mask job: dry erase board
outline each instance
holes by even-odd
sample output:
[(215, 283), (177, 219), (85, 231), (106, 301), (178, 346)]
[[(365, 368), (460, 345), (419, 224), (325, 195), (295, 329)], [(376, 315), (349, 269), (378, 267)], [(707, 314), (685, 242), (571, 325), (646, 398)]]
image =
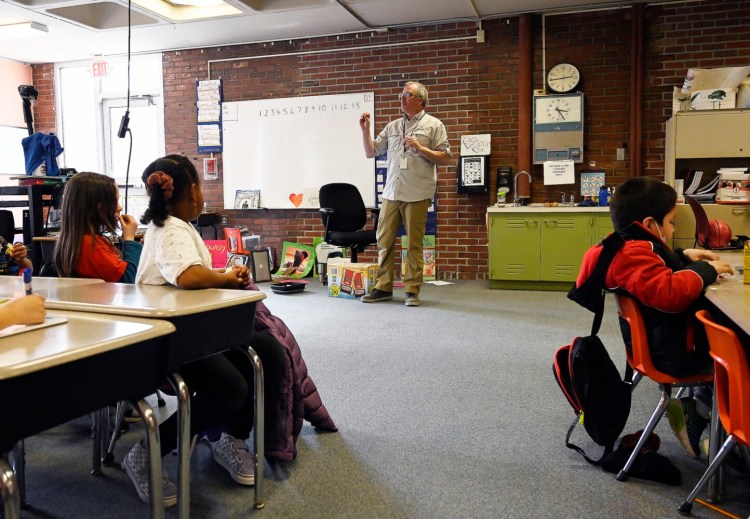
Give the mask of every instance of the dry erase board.
[(374, 160), (365, 157), (358, 120), (362, 112), (370, 112), (373, 117), (371, 127), (374, 128), (374, 93), (363, 93), (271, 99), (223, 103), (223, 181), (225, 209), (242, 208), (248, 199), (256, 196), (253, 191), (260, 191), (259, 207), (276, 209), (313, 208), (319, 207), (318, 192), (322, 185), (334, 182), (350, 183), (357, 186), (367, 206), (375, 206), (375, 187)]

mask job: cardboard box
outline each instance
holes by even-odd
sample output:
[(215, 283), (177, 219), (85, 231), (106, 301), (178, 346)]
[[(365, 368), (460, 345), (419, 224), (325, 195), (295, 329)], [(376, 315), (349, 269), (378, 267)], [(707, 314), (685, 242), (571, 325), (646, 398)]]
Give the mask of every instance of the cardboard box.
[[(423, 239), (423, 257), (424, 261), (423, 274), (423, 281), (436, 280), (435, 235), (425, 235)], [(408, 239), (407, 235), (403, 235), (401, 243), (402, 248), (401, 253), (401, 272), (402, 278), (406, 275), (406, 259)]]
[(351, 263), (335, 261), (328, 263), (328, 293), (330, 297), (354, 299), (371, 292), (374, 287), (376, 273), (378, 268), (377, 264), (357, 263)]
[(719, 88), (717, 89), (712, 89), (693, 91), (691, 94), (691, 99), (690, 106), (692, 110), (705, 110), (734, 109), (736, 106), (736, 100), (737, 88)]

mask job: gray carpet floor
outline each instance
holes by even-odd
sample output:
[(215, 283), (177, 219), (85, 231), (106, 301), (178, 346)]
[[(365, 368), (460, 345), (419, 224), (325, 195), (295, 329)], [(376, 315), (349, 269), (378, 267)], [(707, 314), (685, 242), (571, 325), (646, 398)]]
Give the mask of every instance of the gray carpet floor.
[[(684, 481), (680, 487), (633, 479), (623, 484), (563, 446), (565, 434), (574, 414), (552, 377), (551, 362), (555, 349), (590, 331), (592, 314), (567, 300), (564, 293), (488, 290), (485, 282), (460, 281), (450, 286), (424, 285), (419, 308), (404, 307), (402, 289), (394, 301), (368, 305), (360, 302), (326, 297), (326, 287), (313, 280), (302, 294), (274, 295), (265, 283), (268, 307), (286, 322), (300, 343), (310, 373), (340, 432), (319, 433), (306, 423), (297, 444), (300, 453), (293, 462), (266, 465), (266, 507), (261, 510), (251, 510), (252, 489), (236, 485), (212, 459), (209, 443), (199, 442), (191, 460), (193, 518), (279, 517), (302, 518), (676, 518), (676, 508), (704, 471), (705, 462), (689, 458), (671, 434), (666, 418), (655, 430), (663, 442), (659, 451), (679, 467)], [(27, 487), (29, 506), (21, 513), (24, 518), (148, 517), (148, 507), (139, 501), (125, 473), (119, 467), (106, 469), (101, 477), (89, 476), (89, 420), (84, 417), (27, 440)], [(626, 433), (643, 428), (658, 398), (657, 386), (644, 380), (636, 390)], [(750, 479), (730, 477), (722, 507), (739, 517), (750, 515)], [(623, 346), (617, 327), (614, 301), (608, 300), (601, 336), (617, 366), (624, 366)], [(116, 452), (118, 461), (142, 434), (136, 426), (119, 441)], [(577, 443), (597, 453), (598, 449), (580, 427), (573, 436)], [(699, 518), (723, 517), (718, 513), (696, 504), (693, 515)], [(172, 474), (176, 473), (176, 457), (169, 455), (166, 464)], [(177, 517), (176, 508), (169, 508), (166, 517)]]

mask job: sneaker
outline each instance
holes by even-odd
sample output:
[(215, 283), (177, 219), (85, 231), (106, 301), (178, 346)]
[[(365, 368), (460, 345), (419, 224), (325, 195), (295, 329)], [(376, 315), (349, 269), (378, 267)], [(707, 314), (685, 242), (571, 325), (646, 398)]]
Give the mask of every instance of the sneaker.
[(417, 294), (411, 292), (407, 292), (406, 294), (405, 305), (408, 306), (419, 306), (420, 302), (419, 298)]
[(700, 448), (699, 446), (701, 434), (708, 424), (708, 419), (701, 417), (695, 409), (695, 402), (690, 398), (686, 398), (680, 399), (672, 398), (667, 407), (666, 412), (672, 431), (686, 451), (691, 457), (696, 458), (700, 457)]
[(365, 303), (372, 303), (392, 300), (393, 294), (392, 292), (388, 292), (377, 289), (373, 289), (371, 293), (362, 296), (361, 301)]
[(234, 481), (240, 484), (251, 486), (255, 484), (255, 456), (251, 453), (245, 440), (235, 438), (223, 432), (214, 449), (214, 460), (228, 471)]
[[(126, 456), (121, 465), (130, 478), (141, 500), (145, 503), (149, 503), (149, 475), (148, 452), (138, 441)], [(162, 467), (162, 476), (163, 500), (165, 508), (177, 504), (177, 488), (175, 484), (168, 479), (166, 469)]]

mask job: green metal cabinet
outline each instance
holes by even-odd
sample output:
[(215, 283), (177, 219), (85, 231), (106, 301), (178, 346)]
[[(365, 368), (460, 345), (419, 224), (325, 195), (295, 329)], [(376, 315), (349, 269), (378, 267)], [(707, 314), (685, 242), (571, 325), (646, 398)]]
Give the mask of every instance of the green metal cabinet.
[(535, 212), (489, 212), (489, 268), (490, 288), (553, 290), (568, 290), (577, 277), (583, 255), (588, 248), (612, 231), (612, 224), (608, 213), (582, 212), (553, 212), (546, 208)]

